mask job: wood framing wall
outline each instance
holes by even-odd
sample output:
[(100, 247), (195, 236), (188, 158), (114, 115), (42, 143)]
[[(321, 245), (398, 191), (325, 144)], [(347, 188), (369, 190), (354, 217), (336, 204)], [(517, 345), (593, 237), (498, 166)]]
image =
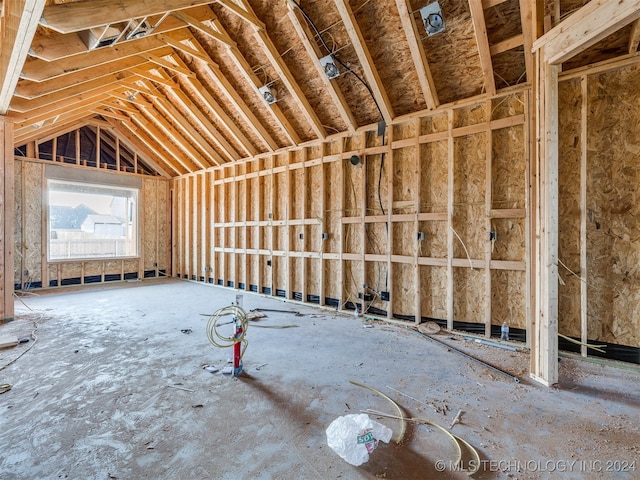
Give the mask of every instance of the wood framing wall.
[(92, 283), (168, 275), (170, 268), (170, 242), (169, 181), (165, 178), (99, 171), (94, 168), (65, 165), (57, 168), (72, 169), (86, 181), (99, 184), (104, 175), (140, 178), (141, 186), (138, 200), (139, 206), (139, 256), (135, 258), (79, 261), (61, 261), (49, 262), (47, 255), (47, 213), (46, 170), (53, 162), (15, 157), (15, 189), (14, 280), (16, 288), (21, 289)]
[[(505, 321), (524, 338), (528, 319), (527, 274), (527, 184), (529, 150), (528, 125), (528, 92), (522, 89), (487, 100), (481, 100), (394, 122), (388, 126), (384, 137), (378, 135), (375, 126), (346, 137), (339, 137), (173, 179), (173, 264), (176, 276), (300, 301), (351, 309), (357, 305), (369, 315), (412, 322), (435, 318), (450, 328), (464, 325), (488, 336)], [(350, 160), (356, 154), (362, 162), (353, 166)]]
[[(559, 213), (560, 222), (559, 243), (559, 333), (593, 343), (605, 342), (640, 348), (640, 201), (640, 91), (637, 86), (640, 69), (636, 64), (609, 71), (590, 70), (563, 78), (559, 85), (560, 112)], [(587, 353), (584, 346), (581, 353)]]

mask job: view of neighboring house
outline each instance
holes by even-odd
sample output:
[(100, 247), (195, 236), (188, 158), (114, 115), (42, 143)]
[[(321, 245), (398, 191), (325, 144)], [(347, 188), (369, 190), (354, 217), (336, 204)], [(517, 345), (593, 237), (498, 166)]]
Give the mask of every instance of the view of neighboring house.
[(49, 259), (54, 260), (60, 260), (74, 258), (116, 257), (129, 255), (130, 243), (127, 239), (127, 225), (125, 221), (112, 214), (100, 214), (83, 204), (74, 207), (54, 205), (50, 205), (50, 232)]

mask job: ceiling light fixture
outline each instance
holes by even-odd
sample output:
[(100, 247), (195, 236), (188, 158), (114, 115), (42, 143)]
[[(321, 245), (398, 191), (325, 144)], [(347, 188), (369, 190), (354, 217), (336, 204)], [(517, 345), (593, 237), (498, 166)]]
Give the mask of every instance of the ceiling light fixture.
[(437, 1), (427, 5), (420, 9), (420, 13), (428, 36), (430, 36), (444, 31), (446, 27), (442, 14), (441, 7)]
[(335, 63), (334, 59), (332, 55), (328, 55), (319, 59), (319, 60), (322, 67), (329, 79), (333, 79), (339, 76), (340, 73)]
[(274, 94), (270, 88), (266, 84), (258, 89), (260, 94), (266, 102), (269, 105), (274, 103), (278, 100)]

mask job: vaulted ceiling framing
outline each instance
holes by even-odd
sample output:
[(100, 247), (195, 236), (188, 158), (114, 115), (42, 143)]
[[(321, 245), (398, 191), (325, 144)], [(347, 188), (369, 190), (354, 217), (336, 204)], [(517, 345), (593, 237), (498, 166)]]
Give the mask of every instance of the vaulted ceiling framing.
[[(14, 121), (16, 147), (94, 123), (108, 126), (166, 176), (180, 175), (346, 132), (384, 120), (387, 124), (402, 116), (531, 81), (533, 69), (532, 44), (543, 28), (531, 22), (533, 10), (544, 6), (548, 30), (584, 3), (580, 0), (537, 2), (533, 0), (440, 0), (446, 31), (429, 36), (419, 11), (433, 0), (219, 0), (211, 3), (192, 0), (151, 0), (139, 3), (119, 0), (5, 0), (2, 4), (2, 89), (0, 93), (0, 111)], [(622, 54), (635, 55), (640, 42), (639, 20), (601, 40), (570, 61), (569, 68)], [(340, 75), (329, 79), (319, 59), (331, 55)], [(259, 89), (267, 85), (277, 101), (268, 104)]]

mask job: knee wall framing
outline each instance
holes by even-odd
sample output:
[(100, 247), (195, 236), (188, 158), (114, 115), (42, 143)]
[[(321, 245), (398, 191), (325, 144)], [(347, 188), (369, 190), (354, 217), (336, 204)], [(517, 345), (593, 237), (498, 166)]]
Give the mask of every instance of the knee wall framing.
[[(472, 324), (488, 336), (505, 321), (525, 333), (528, 319), (527, 281), (528, 205), (528, 92), (520, 91), (395, 122), (387, 127), (386, 136), (378, 136), (375, 126), (354, 133), (176, 178), (172, 182), (173, 200), (174, 276), (295, 300), (352, 309), (357, 306), (369, 315), (414, 323), (435, 318), (451, 329), (459, 323)], [(357, 166), (349, 161), (354, 154), (362, 159)]]

